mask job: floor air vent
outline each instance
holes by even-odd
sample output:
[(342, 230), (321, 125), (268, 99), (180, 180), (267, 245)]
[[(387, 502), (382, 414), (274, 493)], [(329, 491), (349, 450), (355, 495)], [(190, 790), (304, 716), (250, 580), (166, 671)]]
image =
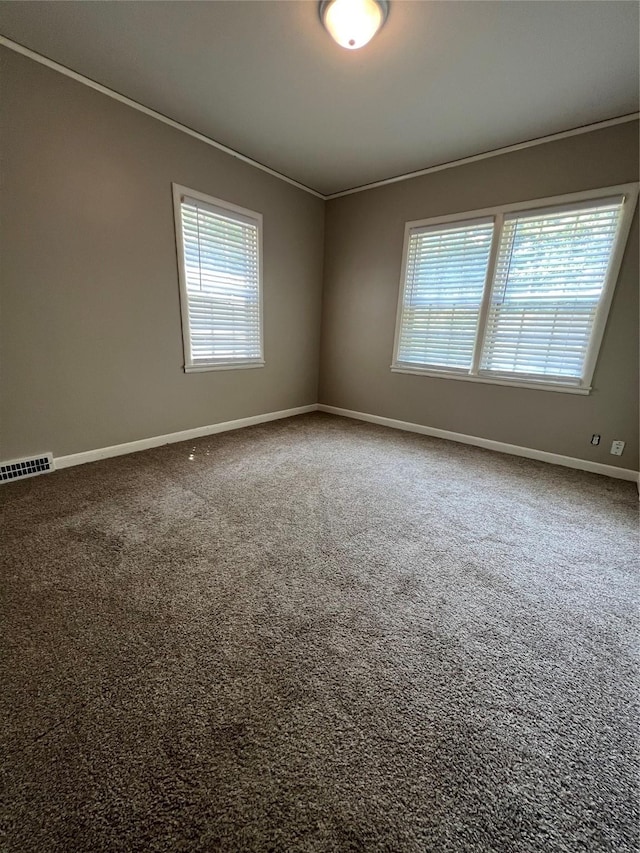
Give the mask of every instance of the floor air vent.
[(26, 478), (53, 471), (55, 467), (54, 464), (52, 454), (48, 453), (39, 456), (12, 461), (0, 464), (0, 482), (5, 482), (13, 480)]

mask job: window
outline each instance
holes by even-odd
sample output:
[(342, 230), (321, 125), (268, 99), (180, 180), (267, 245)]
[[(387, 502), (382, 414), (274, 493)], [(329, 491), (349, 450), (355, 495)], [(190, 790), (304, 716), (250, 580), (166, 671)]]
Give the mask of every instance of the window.
[(607, 314), (638, 195), (637, 184), (566, 197), (479, 211), (476, 216), (467, 214), (407, 224), (394, 353), (393, 371), (588, 393)]
[(259, 367), (264, 365), (262, 338), (262, 290), (261, 271), (262, 215), (258, 214), (174, 184), (174, 209), (176, 224), (185, 365), (186, 372), (243, 367)]
[(493, 233), (493, 219), (488, 219), (414, 229), (409, 239), (402, 318), (398, 348), (398, 360), (408, 364), (426, 364), (435, 367), (469, 371), (471, 366), (480, 309), (482, 301)]

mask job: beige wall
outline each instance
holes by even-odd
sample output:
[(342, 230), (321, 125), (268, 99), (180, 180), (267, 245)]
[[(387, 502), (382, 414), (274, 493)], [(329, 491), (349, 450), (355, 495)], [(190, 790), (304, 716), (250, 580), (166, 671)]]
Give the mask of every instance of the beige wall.
[[(48, 450), (58, 456), (317, 402), (629, 468), (638, 466), (638, 217), (636, 213), (590, 397), (390, 373), (404, 221), (632, 181), (638, 178), (638, 123), (625, 124), (341, 198), (325, 204), (319, 199), (11, 51), (2, 49), (2, 199), (0, 319), (0, 460)], [(172, 181), (264, 213), (265, 368), (184, 375), (171, 192)], [(613, 438), (628, 442), (623, 457), (612, 457), (607, 451)], [(600, 448), (589, 445), (592, 432), (604, 435)], [(322, 297), (323, 245), (325, 272)]]
[[(323, 201), (26, 58), (2, 48), (2, 282), (0, 294), (0, 460), (43, 451), (62, 455), (316, 402), (322, 277)], [(264, 213), (265, 368), (184, 375), (171, 188), (172, 181)]]
[[(636, 212), (597, 366), (591, 395), (587, 396), (390, 373), (404, 228), (406, 221), (618, 184), (638, 180), (638, 123), (634, 122), (550, 143), (336, 199), (327, 203), (325, 227), (325, 267), (321, 363), (320, 403), (637, 470), (638, 463), (638, 216)], [(609, 449), (613, 438), (628, 442), (623, 457), (610, 456)], [(604, 438), (599, 448), (589, 444), (592, 433), (600, 433)]]

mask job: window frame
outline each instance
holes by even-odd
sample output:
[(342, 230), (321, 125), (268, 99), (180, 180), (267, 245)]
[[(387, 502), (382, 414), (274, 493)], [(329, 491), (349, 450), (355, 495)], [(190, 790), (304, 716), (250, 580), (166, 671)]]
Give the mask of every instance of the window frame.
[[(585, 395), (591, 392), (594, 373), (638, 198), (640, 183), (634, 182), (625, 184), (530, 200), (406, 222), (405, 227), (391, 368), (392, 372), (466, 381)], [(610, 259), (585, 358), (583, 374), (579, 384), (573, 385), (541, 379), (479, 375), (480, 360), (487, 327), (487, 321), (494, 281), (501, 234), (505, 215), (536, 210), (540, 208), (569, 206), (582, 201), (588, 202), (623, 194), (624, 199), (618, 231)], [(492, 216), (494, 221), (492, 243), (487, 268), (482, 300), (480, 304), (473, 357), (470, 372), (466, 373), (458, 369), (423, 367), (399, 361), (398, 357), (406, 282), (409, 242), (412, 230), (419, 228), (465, 222)]]
[[(259, 368), (265, 366), (264, 347), (264, 298), (263, 275), (263, 214), (172, 182), (172, 190), (179, 287), (184, 363), (183, 368), (185, 373), (195, 373), (239, 369)], [(182, 213), (182, 200), (184, 196), (216, 207), (255, 221), (257, 228), (258, 266), (258, 287), (260, 354), (259, 358), (248, 360), (235, 359), (223, 361), (201, 362), (194, 362), (191, 356), (191, 339), (189, 323), (189, 306), (185, 265)]]

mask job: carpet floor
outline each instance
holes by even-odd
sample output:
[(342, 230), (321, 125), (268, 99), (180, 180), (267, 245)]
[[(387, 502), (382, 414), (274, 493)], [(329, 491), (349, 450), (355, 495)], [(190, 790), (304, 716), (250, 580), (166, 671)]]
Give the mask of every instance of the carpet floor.
[(130, 851), (380, 851), (452, 853), (625, 852), (638, 851), (637, 706), (637, 497), (636, 485), (323, 414), (312, 414), (69, 469), (2, 487), (3, 762), (2, 850), (11, 853)]

